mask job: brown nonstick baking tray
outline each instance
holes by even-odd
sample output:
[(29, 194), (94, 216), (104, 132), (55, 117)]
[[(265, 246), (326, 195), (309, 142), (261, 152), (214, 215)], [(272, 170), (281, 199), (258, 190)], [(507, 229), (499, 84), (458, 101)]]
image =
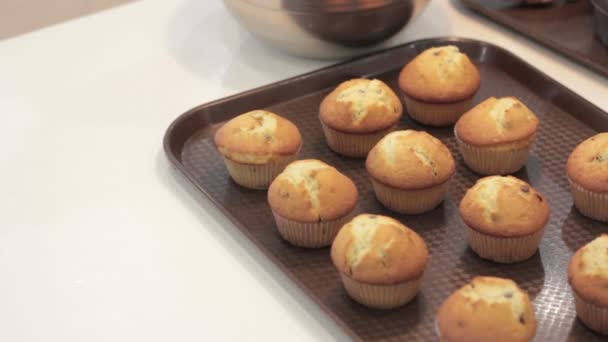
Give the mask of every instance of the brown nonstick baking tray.
[[(236, 225), (237, 229), (248, 238), (352, 337), (363, 340), (435, 341), (434, 316), (439, 306), (448, 295), (476, 275), (492, 275), (512, 278), (532, 295), (539, 324), (537, 341), (600, 341), (601, 337), (587, 329), (576, 320), (573, 300), (567, 280), (566, 269), (573, 252), (599, 234), (608, 230), (608, 225), (585, 218), (573, 208), (565, 172), (565, 164), (570, 151), (582, 140), (599, 131), (608, 131), (608, 114), (593, 105), (509, 52), (489, 43), (459, 38), (439, 38), (413, 42), (196, 107), (177, 118), (166, 131), (164, 146), (168, 159)], [(322, 98), (341, 81), (356, 77), (374, 77), (384, 80), (395, 90), (399, 69), (420, 52), (430, 47), (454, 43), (468, 54), (480, 69), (482, 85), (473, 102), (477, 103), (489, 96), (518, 96), (540, 117), (541, 126), (536, 143), (526, 167), (515, 175), (528, 181), (548, 198), (553, 211), (539, 252), (527, 261), (508, 266), (481, 260), (467, 246), (463, 224), (458, 213), (458, 204), (466, 189), (474, 184), (478, 176), (466, 168), (458, 152), (451, 128), (432, 128), (419, 125), (406, 118), (401, 120), (400, 127), (427, 131), (439, 138), (449, 147), (457, 162), (457, 171), (445, 202), (433, 211), (417, 216), (398, 215), (383, 208), (376, 200), (362, 160), (342, 157), (330, 151), (325, 143), (317, 113)], [(431, 252), (431, 258), (420, 293), (414, 301), (399, 309), (382, 311), (365, 308), (349, 299), (330, 260), (328, 248), (313, 250), (294, 247), (282, 240), (278, 234), (263, 190), (251, 190), (238, 186), (231, 180), (213, 143), (213, 133), (223, 122), (240, 113), (259, 108), (270, 110), (291, 119), (299, 128), (305, 138), (300, 158), (317, 158), (333, 165), (353, 179), (361, 193), (357, 211), (391, 215), (416, 230), (425, 240)]]
[(559, 5), (545, 6), (521, 6), (504, 8), (493, 6), (497, 0), (460, 0), (466, 5), (491, 19), (543, 44), (608, 77), (608, 47), (604, 46), (594, 32), (592, 3), (588, 0), (578, 0)]

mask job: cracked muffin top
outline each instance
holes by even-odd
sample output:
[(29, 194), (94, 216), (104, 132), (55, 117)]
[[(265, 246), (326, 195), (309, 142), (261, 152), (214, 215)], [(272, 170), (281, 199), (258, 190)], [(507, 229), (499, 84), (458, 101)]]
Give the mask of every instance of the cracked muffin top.
[(343, 274), (357, 281), (372, 284), (386, 285), (398, 283), (422, 276), (428, 262), (429, 254), (427, 247), (423, 239), (415, 232), (398, 221), (386, 216), (370, 214), (360, 214), (341, 228), (332, 245), (331, 252), (332, 260), (337, 269)]
[(537, 324), (533, 307), (527, 294), (517, 286), (513, 280), (501, 278), (479, 276), (472, 279), (472, 281), (456, 291), (441, 305), (437, 315), (437, 325), (442, 341), (459, 342), (479, 342), (484, 341), (503, 342), (520, 342), (531, 341), (536, 334)]
[(578, 145), (571, 154), (567, 162), (567, 172), (568, 176), (572, 181), (586, 189), (593, 192), (608, 192), (608, 133), (600, 133), (589, 138)]
[(375, 79), (352, 79), (341, 84), (323, 99), (320, 107), (319, 118), (324, 124), (335, 130), (350, 133), (372, 133), (386, 129), (396, 124), (401, 117), (403, 109), (400, 101), (396, 94), (382, 81)]
[(300, 150), (302, 143), (301, 135), (297, 127), (290, 121), (274, 113), (262, 110), (254, 110), (240, 115), (226, 122), (215, 134), (214, 141), (221, 154), (226, 158), (236, 162), (248, 164), (265, 164), (277, 158), (295, 154)]
[(452, 45), (429, 48), (417, 56), (402, 69), (399, 76), (399, 87), (408, 96), (424, 102), (439, 103), (451, 103), (469, 99), (476, 93), (480, 86), (480, 76), (476, 67), (466, 55), (460, 51), (458, 47)]
[(423, 189), (446, 182), (455, 172), (455, 162), (448, 148), (438, 139), (425, 132), (410, 130), (406, 130), (389, 133), (375, 145), (369, 153), (366, 162), (367, 171), (375, 180), (390, 186), (403, 189)]
[(310, 159), (295, 161), (288, 165), (282, 173), (277, 176), (270, 186), (268, 192), (269, 205), (275, 213), (285, 218), (301, 222), (313, 222), (326, 221), (340, 218), (352, 211), (356, 205), (358, 198), (358, 191), (353, 181), (333, 167), (319, 160)]
[(539, 231), (547, 224), (550, 214), (550, 208), (546, 199), (527, 182), (511, 176), (491, 176), (480, 179), (467, 191), (460, 204), (460, 213), (464, 222), (473, 229), (490, 235), (506, 237), (525, 236)]
[(533, 112), (515, 97), (506, 97), (500, 98), (490, 97), (479, 104), (464, 114), (457, 122), (455, 128), (455, 132), (458, 138), (466, 143), (477, 146), (490, 146), (498, 144), (513, 143), (529, 140), (537, 131), (539, 124), (539, 120)]

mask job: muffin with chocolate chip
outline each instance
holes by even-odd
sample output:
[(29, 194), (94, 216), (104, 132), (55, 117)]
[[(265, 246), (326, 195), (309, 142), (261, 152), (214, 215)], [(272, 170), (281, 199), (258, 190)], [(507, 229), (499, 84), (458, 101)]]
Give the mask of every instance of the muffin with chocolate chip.
[(580, 320), (591, 329), (604, 334), (608, 334), (608, 234), (603, 234), (577, 251), (574, 255), (570, 263), (568, 271), (568, 278), (574, 294), (577, 314)]
[(370, 152), (366, 161), (366, 168), (370, 176), (376, 197), (383, 205), (396, 212), (410, 214), (420, 214), (431, 210), (439, 205), (446, 196), (450, 180), (455, 172), (455, 165), (454, 160), (448, 148), (438, 139), (425, 132), (409, 130), (393, 132), (385, 136)]
[(538, 119), (533, 112), (515, 97), (506, 97), (500, 98), (490, 97), (464, 114), (455, 125), (455, 135), (462, 155), (466, 165), (475, 172), (484, 175), (504, 175), (514, 173), (523, 167), (528, 159), (529, 152), (534, 142), (539, 123)]
[(319, 160), (310, 159), (296, 161), (288, 165), (282, 173), (277, 176), (270, 186), (268, 192), (268, 201), (277, 225), (279, 234), (287, 241), (298, 246), (316, 248), (330, 245), (340, 228), (352, 217), (358, 198), (358, 192), (354, 183), (346, 176), (333, 167)]
[(345, 156), (356, 157), (365, 157), (371, 148), (385, 135), (394, 129), (402, 114), (402, 105), (397, 95), (382, 81), (375, 79), (352, 79), (341, 84), (324, 98), (320, 106), (319, 116), (328, 146), (334, 151)]
[(402, 91), (408, 115), (418, 122), (428, 125), (437, 126), (442, 126), (454, 124), (462, 114), (470, 108), (474, 96), (480, 86), (480, 76), (476, 67), (466, 55), (460, 51), (458, 47), (451, 45), (429, 48), (418, 55), (403, 68), (399, 76), (399, 86)]
[(340, 230), (332, 245), (331, 256), (333, 262), (340, 274), (347, 293), (356, 301), (364, 305), (374, 308), (388, 309), (403, 305), (410, 301), (417, 294), (429, 257), (428, 249), (424, 241), (417, 233), (390, 217), (370, 214), (362, 214), (357, 216)]
[(487, 341), (498, 342), (528, 342), (533, 340), (537, 330), (537, 323), (532, 304), (526, 292), (519, 288), (513, 280), (501, 278), (479, 276), (472, 279), (472, 281), (456, 291), (441, 305), (437, 315), (437, 327), (440, 341), (459, 342)]
[(460, 204), (460, 214), (466, 225), (467, 235), (469, 244), (473, 251), (483, 258), (502, 263), (511, 263), (525, 260), (535, 254), (538, 248), (550, 215), (550, 208), (546, 199), (536, 190), (524, 181), (511, 176), (490, 176), (478, 180), (474, 186), (467, 191)]
[(301, 134), (296, 126), (288, 120), (274, 113), (262, 110), (254, 110), (240, 115), (228, 121), (215, 134), (214, 141), (223, 158), (225, 164), (232, 179), (238, 184), (248, 188), (261, 189), (267, 188), (274, 178), (284, 169), (286, 165), (295, 160), (301, 148), (302, 142)]
[(601, 221), (608, 222), (608, 133), (600, 133), (589, 138), (578, 145), (571, 154), (567, 162), (567, 173), (575, 206), (585, 216)]

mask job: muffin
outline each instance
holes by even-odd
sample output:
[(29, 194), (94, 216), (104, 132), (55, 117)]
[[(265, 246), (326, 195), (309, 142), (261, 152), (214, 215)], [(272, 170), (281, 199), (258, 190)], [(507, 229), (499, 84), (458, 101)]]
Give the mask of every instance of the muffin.
[(459, 342), (523, 342), (532, 341), (536, 333), (537, 325), (533, 307), (527, 294), (512, 280), (494, 277), (477, 276), (471, 282), (459, 289), (444, 301), (437, 314), (437, 325), (440, 341)]
[(429, 255), (425, 242), (417, 233), (390, 217), (368, 214), (362, 214), (357, 216), (340, 230), (331, 248), (331, 256), (333, 262), (340, 274), (347, 293), (356, 301), (363, 305), (375, 308), (387, 309), (403, 305), (411, 300), (417, 293), (428, 261)]
[(353, 79), (342, 83), (338, 87), (325, 97), (320, 106), (319, 116), (327, 143), (332, 150), (343, 155), (353, 157), (365, 157), (371, 148), (385, 135), (394, 129), (402, 114), (402, 106), (398, 97), (386, 84), (379, 80), (359, 79)]
[(466, 113), (460, 118), (455, 126), (455, 135), (463, 158), (467, 166), (477, 173), (484, 175), (503, 175), (513, 173), (522, 168), (526, 162), (540, 122), (534, 113), (515, 97), (506, 97), (500, 98), (490, 97)]
[(247, 188), (262, 189), (267, 188), (274, 178), (291, 162), (296, 159), (302, 144), (301, 134), (296, 126), (288, 120), (271, 112), (260, 110), (254, 110), (240, 115), (228, 121), (216, 132), (214, 141), (222, 157), (230, 175), (235, 182)]
[(477, 69), (466, 54), (460, 52), (457, 46), (451, 46), (434, 47), (424, 51), (416, 57), (403, 68), (399, 76), (399, 86), (403, 93), (406, 109), (409, 116), (421, 123), (434, 126), (443, 126), (455, 123), (462, 114), (470, 108), (473, 97), (480, 87), (480, 76)]
[(569, 157), (567, 164), (567, 172), (574, 203), (578, 210), (585, 216), (601, 221), (608, 222), (608, 133), (600, 133), (584, 141), (576, 147)]
[(474, 186), (467, 191), (460, 204), (460, 214), (466, 225), (468, 241), (473, 251), (483, 258), (502, 263), (509, 263), (522, 261), (531, 257), (537, 251), (550, 215), (550, 208), (546, 199), (526, 182), (511, 176), (490, 176), (478, 180)]
[(330, 245), (340, 228), (352, 218), (352, 214), (358, 199), (358, 190), (352, 181), (333, 167), (321, 161), (311, 159), (296, 161), (288, 165), (282, 173), (277, 176), (270, 186), (268, 192), (268, 201), (275, 219), (279, 233), (284, 239), (297, 246), (316, 248)]
[(383, 205), (396, 212), (410, 214), (419, 214), (431, 210), (440, 204), (446, 196), (450, 179), (455, 172), (455, 165), (453, 157), (447, 147), (439, 140), (425, 132), (409, 130), (393, 132), (384, 137), (370, 152), (366, 161), (366, 167), (371, 179), (376, 197)]
[(570, 263), (568, 271), (568, 278), (574, 294), (577, 314), (580, 320), (591, 329), (604, 334), (608, 334), (608, 234), (603, 234), (577, 251), (574, 255)]

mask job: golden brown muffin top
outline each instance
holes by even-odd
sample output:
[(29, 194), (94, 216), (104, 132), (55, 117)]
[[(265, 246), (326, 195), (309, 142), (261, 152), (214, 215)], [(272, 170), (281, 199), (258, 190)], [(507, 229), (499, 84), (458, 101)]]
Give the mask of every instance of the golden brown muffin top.
[(358, 191), (351, 179), (341, 173), (333, 167), (319, 160), (310, 159), (295, 161), (288, 165), (283, 172), (276, 177), (269, 187), (268, 194), (269, 205), (275, 213), (285, 218), (301, 222), (315, 222), (333, 220), (344, 216), (351, 212), (356, 205), (358, 197)]
[(408, 96), (424, 102), (439, 103), (451, 103), (469, 99), (476, 93), (480, 86), (480, 76), (477, 69), (466, 54), (460, 52), (457, 46), (448, 46), (434, 47), (424, 51), (416, 57), (403, 68), (399, 77), (399, 85), (402, 91)]
[(599, 306), (608, 307), (608, 234), (603, 234), (598, 237), (577, 251), (571, 260), (568, 271), (569, 282), (576, 293), (585, 300)]
[(539, 120), (533, 112), (515, 97), (506, 97), (500, 98), (490, 97), (467, 112), (458, 120), (455, 127), (455, 131), (459, 139), (469, 144), (477, 146), (489, 146), (526, 140), (535, 134), (538, 128)]
[(537, 323), (534, 313), (533, 307), (527, 294), (516, 285), (512, 280), (494, 277), (477, 276), (469, 283), (452, 294), (441, 306), (437, 315), (437, 322), (442, 341), (459, 342), (523, 342), (530, 341), (534, 338), (537, 328)]
[(255, 110), (240, 115), (226, 122), (215, 134), (215, 143), (222, 155), (227, 158), (236, 162), (248, 164), (265, 164), (278, 157), (294, 154), (298, 152), (302, 144), (301, 134), (296, 126), (288, 120), (274, 113), (262, 110)]
[(460, 213), (464, 222), (473, 229), (489, 235), (505, 237), (525, 236), (541, 230), (547, 224), (550, 214), (550, 208), (546, 199), (527, 182), (511, 176), (491, 176), (479, 179), (473, 187), (468, 190), (460, 203)]
[(423, 131), (406, 130), (402, 131), (396, 131), (388, 134), (375, 145), (369, 153), (366, 162), (366, 167), (369, 174), (376, 180), (387, 185), (403, 189), (423, 189), (446, 182), (455, 173), (455, 162), (448, 148), (438, 139)]
[(361, 214), (342, 227), (332, 245), (331, 253), (332, 261), (340, 272), (357, 281), (371, 284), (388, 285), (402, 282), (420, 277), (423, 273), (427, 265), (429, 254), (424, 240), (415, 232), (396, 220), (386, 216), (370, 214)]
[(600, 133), (579, 144), (570, 155), (567, 164), (567, 174), (570, 179), (584, 188), (593, 192), (608, 192), (608, 133)]
[(324, 98), (320, 106), (319, 118), (324, 124), (336, 130), (351, 133), (371, 133), (386, 129), (396, 124), (402, 115), (402, 105), (396, 94), (382, 81), (375, 79), (352, 79), (341, 84)]

